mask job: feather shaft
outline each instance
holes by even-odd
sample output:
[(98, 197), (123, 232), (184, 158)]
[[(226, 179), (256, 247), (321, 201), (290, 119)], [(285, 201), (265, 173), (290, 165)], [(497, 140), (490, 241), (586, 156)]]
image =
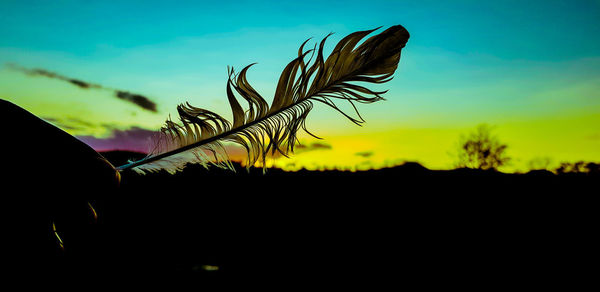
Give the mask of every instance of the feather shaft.
[[(361, 40), (376, 29), (352, 33), (341, 40), (330, 55), (325, 59), (323, 55), (324, 44), (331, 33), (326, 36), (318, 46), (304, 52), (304, 47), (308, 40), (301, 44), (297, 57), (290, 62), (281, 73), (272, 102), (270, 106), (246, 80), (246, 72), (253, 64), (246, 66), (236, 75), (233, 68), (227, 70), (229, 75), (226, 91), (233, 118), (232, 122), (211, 111), (194, 107), (188, 103), (178, 106), (177, 110), (182, 124), (175, 123), (168, 119), (162, 130), (163, 136), (157, 140), (155, 150), (144, 159), (118, 167), (119, 171), (133, 168), (137, 171), (165, 169), (172, 173), (183, 168), (188, 161), (185, 157), (178, 154), (188, 151), (195, 155), (196, 159), (206, 167), (208, 163), (223, 167), (232, 168), (223, 142), (228, 141), (238, 144), (245, 148), (248, 155), (248, 168), (261, 158), (264, 166), (267, 154), (279, 153), (287, 157), (298, 141), (296, 134), (301, 128), (312, 136), (318, 138), (306, 129), (306, 119), (313, 106), (313, 101), (322, 103), (337, 111), (352, 122), (358, 125), (364, 122), (354, 102), (371, 103), (385, 99), (381, 95), (388, 91), (375, 91), (350, 82), (380, 84), (390, 81), (399, 63), (401, 52), (409, 38), (409, 33), (400, 25), (391, 27), (379, 34), (372, 36), (356, 47)], [(343, 111), (333, 100), (348, 102), (358, 117), (353, 117)], [(248, 108), (245, 112), (237, 99), (232, 88), (248, 103)], [(305, 57), (312, 52), (310, 59), (305, 63)], [(215, 162), (207, 158), (210, 151)], [(315, 63), (310, 63), (316, 52)]]
[[(163, 159), (167, 157), (175, 155), (213, 142), (218, 141), (235, 134), (260, 123), (266, 121), (270, 118), (278, 115), (285, 111), (295, 107), (299, 106), (300, 102), (296, 104), (293, 104), (283, 108), (276, 112), (268, 114), (260, 119), (252, 121), (246, 124), (228, 131), (182, 147), (166, 152), (153, 156), (152, 156), (133, 162), (117, 167), (115, 168), (119, 171), (122, 171)], [(310, 102), (307, 100), (305, 100), (301, 102)]]

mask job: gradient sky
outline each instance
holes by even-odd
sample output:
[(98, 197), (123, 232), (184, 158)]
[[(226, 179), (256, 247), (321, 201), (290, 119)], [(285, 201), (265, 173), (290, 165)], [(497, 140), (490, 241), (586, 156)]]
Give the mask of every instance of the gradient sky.
[[(497, 138), (509, 145), (507, 153), (513, 159), (505, 171), (525, 170), (531, 161), (550, 159), (553, 166), (563, 161), (600, 161), (600, 1), (417, 1), (210, 1), (16, 1), (2, 0), (0, 8), (0, 97), (14, 102), (101, 150), (120, 148), (142, 150), (151, 131), (158, 129), (169, 114), (174, 115), (176, 105), (186, 101), (230, 117), (225, 91), (228, 64), (238, 69), (253, 62), (259, 62), (248, 72), (248, 79), (264, 97), (272, 97), (281, 69), (296, 56), (299, 45), (309, 37), (318, 40), (333, 31), (325, 51), (327, 55), (342, 37), (355, 31), (401, 24), (411, 33), (394, 79), (380, 88), (389, 89), (384, 102), (360, 106), (360, 112), (367, 122), (363, 127), (356, 127), (330, 109), (315, 107), (308, 120), (309, 129), (325, 139), (315, 144), (315, 140), (301, 136), (306, 147), (290, 159), (276, 159), (278, 166), (317, 168), (323, 167), (364, 168), (394, 165), (406, 160), (417, 161), (432, 169), (453, 168), (453, 152), (461, 135), (483, 123), (494, 125)], [(25, 73), (15, 67), (44, 70), (107, 88), (103, 90), (81, 88), (65, 80)], [(116, 89), (146, 96), (157, 104), (157, 111), (153, 112), (114, 96)]]

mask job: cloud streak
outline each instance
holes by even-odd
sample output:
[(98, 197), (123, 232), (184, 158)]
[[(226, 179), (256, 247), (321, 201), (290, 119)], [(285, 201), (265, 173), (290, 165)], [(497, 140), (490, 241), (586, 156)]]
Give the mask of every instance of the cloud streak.
[(315, 142), (313, 143), (308, 145), (300, 144), (296, 145), (295, 148), (294, 153), (297, 154), (318, 150), (331, 150), (332, 146), (325, 143)]
[(5, 66), (13, 70), (21, 72), (31, 76), (41, 76), (53, 79), (64, 81), (69, 83), (82, 89), (95, 89), (111, 91), (115, 97), (134, 104), (146, 110), (153, 112), (157, 112), (157, 108), (156, 103), (144, 95), (133, 93), (126, 91), (103, 86), (98, 84), (92, 83), (69, 77), (43, 69), (37, 68), (31, 69), (25, 68), (15, 64), (10, 63)]
[(153, 112), (157, 112), (156, 105), (155, 103), (150, 100), (146, 97), (142, 95), (120, 90), (115, 90), (115, 93), (116, 97), (126, 101), (128, 101), (137, 105), (145, 109)]
[(354, 154), (357, 156), (359, 156), (364, 158), (368, 158), (372, 156), (373, 156), (374, 153), (371, 151), (364, 151), (362, 152), (358, 152)]
[(138, 127), (133, 127), (126, 130), (114, 129), (109, 137), (103, 138), (99, 138), (92, 136), (85, 135), (77, 136), (76, 137), (97, 151), (123, 150), (147, 153), (151, 144), (152, 139), (158, 133), (155, 131), (149, 130)]

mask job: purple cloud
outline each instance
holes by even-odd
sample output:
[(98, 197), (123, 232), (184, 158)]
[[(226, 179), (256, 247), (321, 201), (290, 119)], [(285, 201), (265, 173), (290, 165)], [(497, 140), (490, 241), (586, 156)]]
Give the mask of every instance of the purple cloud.
[(152, 144), (151, 142), (153, 138), (158, 132), (136, 127), (129, 128), (131, 129), (123, 130), (115, 129), (109, 137), (105, 138), (99, 138), (92, 136), (75, 136), (80, 140), (92, 147), (97, 151), (125, 150), (146, 153), (148, 153)]

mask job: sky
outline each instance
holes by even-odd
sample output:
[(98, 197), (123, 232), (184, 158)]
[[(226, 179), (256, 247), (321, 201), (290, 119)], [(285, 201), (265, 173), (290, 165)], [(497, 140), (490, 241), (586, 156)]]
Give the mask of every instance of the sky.
[(0, 82), (0, 96), (34, 113), (101, 151), (114, 149), (146, 151), (148, 140), (169, 115), (176, 117), (176, 105), (185, 102), (231, 117), (226, 95), (227, 65), (239, 69), (256, 62), (247, 75), (249, 82), (268, 100), (272, 97), (281, 71), (296, 56), (300, 44), (310, 37), (312, 45), (333, 31), (325, 47), (326, 56), (341, 38), (352, 32), (401, 24), (412, 34), (391, 82), (371, 88), (388, 90), (385, 101), (358, 107), (366, 123), (361, 127), (356, 126), (332, 110), (315, 105), (307, 121), (308, 128), (323, 141), (300, 135), (302, 148), (290, 158), (278, 158), (270, 163), (288, 169), (309, 168), (365, 169), (391, 166), (407, 161), (416, 161), (431, 169), (449, 169), (455, 166), (457, 145), (461, 137), (483, 123), (493, 126), (495, 136), (508, 146), (507, 154), (512, 160), (502, 171), (525, 171), (534, 161), (550, 161), (549, 168), (563, 162), (600, 161), (600, 1), (300, 1), (4, 1), (0, 2)]

